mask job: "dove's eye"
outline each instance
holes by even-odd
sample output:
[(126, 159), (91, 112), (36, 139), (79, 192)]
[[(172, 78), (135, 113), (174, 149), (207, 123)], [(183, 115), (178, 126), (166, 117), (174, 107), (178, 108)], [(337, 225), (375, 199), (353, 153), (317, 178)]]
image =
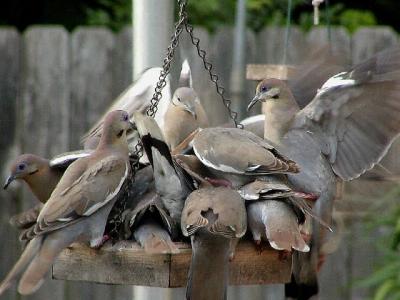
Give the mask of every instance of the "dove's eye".
[(261, 92), (265, 92), (269, 89), (265, 86), (262, 86), (261, 88)]
[(25, 168), (25, 164), (19, 164), (18, 166), (18, 170), (23, 171)]

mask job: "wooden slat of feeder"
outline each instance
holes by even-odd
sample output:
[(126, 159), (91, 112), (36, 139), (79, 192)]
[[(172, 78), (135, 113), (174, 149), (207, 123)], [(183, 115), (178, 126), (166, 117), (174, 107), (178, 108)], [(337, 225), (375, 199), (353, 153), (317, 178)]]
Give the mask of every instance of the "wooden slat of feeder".
[(258, 80), (256, 81), (262, 80), (266, 78), (275, 78), (283, 80), (287, 80), (295, 70), (294, 66), (286, 65), (263, 64), (248, 64), (246, 70), (246, 79), (251, 80)]
[[(185, 287), (191, 255), (190, 245), (181, 243), (177, 244), (182, 252), (174, 255), (147, 255), (136, 243), (124, 241), (113, 246), (106, 246), (99, 250), (94, 250), (84, 245), (76, 244), (63, 251), (53, 266), (53, 278), (62, 280), (87, 281), (108, 284), (116, 284), (150, 286), (157, 287)], [(255, 250), (254, 244), (248, 241), (242, 241), (238, 246), (235, 258), (230, 267), (230, 285), (262, 284), (283, 283), (290, 281), (291, 271), (291, 257), (283, 261), (278, 258), (279, 252), (269, 248), (265, 249), (261, 254)]]

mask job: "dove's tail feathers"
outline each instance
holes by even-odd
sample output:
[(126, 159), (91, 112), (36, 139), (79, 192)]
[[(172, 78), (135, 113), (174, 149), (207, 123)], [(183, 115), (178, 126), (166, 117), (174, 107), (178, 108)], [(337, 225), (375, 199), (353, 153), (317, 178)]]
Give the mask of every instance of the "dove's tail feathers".
[(187, 284), (186, 295), (186, 300), (201, 300), (216, 299), (227, 300), (228, 273), (229, 257), (231, 253), (229, 240), (224, 237), (216, 238), (213, 240), (201, 239), (197, 237), (192, 238), (192, 257)]
[(29, 242), (26, 247), (19, 259), (3, 281), (0, 286), (0, 296), (15, 282), (16, 282), (19, 276), (24, 270), (24, 269), (32, 260), (39, 251), (41, 246), (43, 237), (37, 237)]
[(51, 236), (47, 236), (36, 255), (32, 260), (28, 267), (21, 278), (18, 287), (18, 292), (23, 295), (28, 295), (33, 293), (38, 290), (43, 282), (44, 277), (51, 267), (54, 261), (63, 249), (70, 245), (72, 241), (67, 238), (63, 239), (55, 238)]
[(292, 298), (298, 300), (307, 300), (314, 296), (318, 294), (319, 290), (317, 282), (313, 283), (306, 284), (302, 283), (296, 283), (296, 282), (293, 275), (290, 283), (285, 284), (285, 297), (288, 298)]

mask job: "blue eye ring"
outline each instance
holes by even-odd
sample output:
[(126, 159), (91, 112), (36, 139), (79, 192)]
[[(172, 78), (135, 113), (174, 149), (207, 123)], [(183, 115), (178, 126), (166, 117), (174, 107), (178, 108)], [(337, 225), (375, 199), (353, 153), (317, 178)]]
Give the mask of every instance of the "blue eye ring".
[(23, 170), (25, 169), (25, 164), (19, 164), (18, 166), (18, 170), (22, 171)]

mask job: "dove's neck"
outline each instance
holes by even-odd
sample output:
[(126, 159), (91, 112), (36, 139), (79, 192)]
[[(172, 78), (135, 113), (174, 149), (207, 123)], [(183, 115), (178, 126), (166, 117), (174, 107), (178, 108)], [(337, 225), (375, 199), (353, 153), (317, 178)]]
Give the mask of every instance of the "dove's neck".
[(286, 95), (282, 93), (280, 99), (270, 99), (263, 103), (262, 109), (265, 116), (264, 131), (264, 137), (268, 139), (277, 144), (280, 144), (283, 137), (287, 132), (291, 125), (295, 116), (300, 109), (294, 98), (290, 92), (288, 91)]
[(45, 203), (49, 199), (51, 194), (55, 187), (58, 183), (63, 173), (55, 169), (49, 168), (48, 163), (40, 167), (36, 173), (32, 175), (25, 178), (24, 179), (28, 185), (32, 192), (40, 202)]
[(123, 132), (121, 136), (117, 136), (112, 130), (104, 130), (98, 146), (97, 149), (109, 149), (116, 150), (127, 156), (129, 151), (127, 139), (126, 135), (126, 131)]

